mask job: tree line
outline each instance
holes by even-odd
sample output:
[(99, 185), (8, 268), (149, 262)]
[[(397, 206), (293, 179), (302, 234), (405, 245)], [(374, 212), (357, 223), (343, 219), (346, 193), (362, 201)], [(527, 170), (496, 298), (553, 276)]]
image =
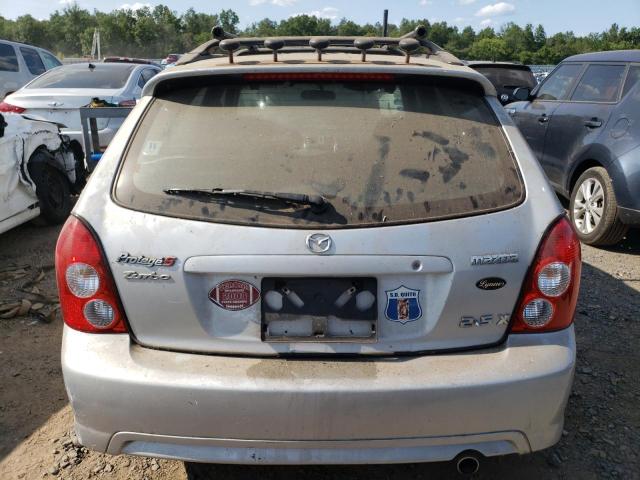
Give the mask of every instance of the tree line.
[[(107, 13), (96, 10), (92, 12), (74, 4), (52, 13), (48, 19), (39, 20), (30, 15), (24, 15), (12, 20), (0, 16), (0, 38), (36, 45), (49, 49), (59, 56), (84, 56), (90, 54), (94, 30), (100, 29), (102, 54), (160, 59), (170, 52), (185, 52), (210, 39), (211, 26), (222, 25), (227, 32), (250, 36), (320, 35), (377, 36), (382, 34), (382, 23), (360, 25), (345, 18), (334, 24), (328, 19), (305, 15), (291, 17), (278, 22), (267, 18), (253, 23), (243, 30), (239, 29), (240, 19), (234, 11), (229, 9), (213, 14), (196, 12), (192, 7), (181, 15), (164, 5), (140, 8), (136, 10), (120, 9)], [(418, 25), (425, 25), (428, 38), (460, 58), (471, 59), (519, 61), (526, 64), (555, 64), (570, 55), (591, 51), (640, 48), (640, 27), (620, 28), (616, 23), (604, 32), (578, 36), (571, 31), (547, 35), (542, 25), (527, 24), (523, 27), (511, 22), (498, 29), (487, 27), (478, 31), (469, 26), (461, 29), (446, 22), (430, 22), (426, 19), (404, 19), (398, 24), (388, 24), (388, 36), (399, 36), (412, 30)]]

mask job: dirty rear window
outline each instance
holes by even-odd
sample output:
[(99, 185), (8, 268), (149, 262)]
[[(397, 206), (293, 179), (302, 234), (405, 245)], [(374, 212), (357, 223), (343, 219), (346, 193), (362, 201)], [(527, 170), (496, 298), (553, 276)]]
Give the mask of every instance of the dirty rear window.
[[(123, 206), (152, 213), (226, 223), (307, 228), (333, 228), (389, 225), (476, 214), (517, 205), (523, 197), (523, 188), (516, 165), (497, 121), (475, 84), (427, 77), (391, 77), (382, 81), (296, 81), (210, 80), (160, 93), (150, 106), (129, 146), (116, 184), (115, 199)], [(321, 212), (307, 206), (253, 198), (209, 197), (202, 195), (175, 196), (164, 193), (165, 188), (231, 189), (323, 195), (330, 207)]]

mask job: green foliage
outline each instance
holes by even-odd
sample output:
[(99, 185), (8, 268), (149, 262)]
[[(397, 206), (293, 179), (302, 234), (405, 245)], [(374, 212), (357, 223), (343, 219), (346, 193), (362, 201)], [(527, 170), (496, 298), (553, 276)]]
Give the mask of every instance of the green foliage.
[[(210, 39), (212, 26), (221, 25), (226, 31), (247, 36), (309, 35), (382, 36), (382, 25), (378, 23), (361, 25), (345, 18), (333, 25), (330, 20), (307, 15), (297, 15), (277, 22), (268, 18), (253, 23), (241, 32), (239, 16), (231, 9), (210, 13), (196, 12), (192, 7), (181, 15), (164, 5), (133, 10), (118, 9), (108, 13), (95, 10), (91, 12), (75, 3), (54, 12), (47, 20), (38, 20), (27, 14), (12, 21), (0, 16), (0, 38), (29, 43), (47, 48), (61, 56), (82, 56), (90, 53), (94, 29), (100, 29), (103, 55), (117, 55), (153, 58), (160, 58), (171, 52), (185, 52)], [(514, 23), (507, 23), (497, 31), (489, 26), (477, 32), (471, 27), (460, 29), (445, 22), (430, 22), (426, 19), (403, 19), (397, 24), (388, 24), (388, 36), (400, 36), (415, 29), (419, 25), (425, 25), (429, 39), (461, 58), (487, 60), (513, 60), (528, 64), (555, 64), (570, 55), (589, 51), (640, 48), (640, 27), (627, 28), (614, 24), (606, 31), (579, 37), (570, 32), (562, 32), (548, 37), (543, 26), (528, 24), (522, 27)]]
[(278, 26), (277, 31), (277, 35), (292, 36), (317, 35), (330, 35), (333, 33), (331, 23), (329, 19), (323, 19), (315, 16), (303, 15), (298, 15), (281, 21)]
[(246, 29), (244, 33), (248, 36), (265, 37), (275, 36), (279, 25), (274, 21), (266, 18), (264, 19), (252, 24)]
[(507, 41), (502, 38), (483, 38), (473, 44), (469, 52), (470, 58), (497, 61), (509, 60), (510, 50)]

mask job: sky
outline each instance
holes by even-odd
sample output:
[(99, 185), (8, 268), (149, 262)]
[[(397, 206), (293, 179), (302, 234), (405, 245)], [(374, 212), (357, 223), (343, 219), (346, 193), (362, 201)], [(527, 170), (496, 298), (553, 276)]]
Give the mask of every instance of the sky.
[[(461, 28), (470, 24), (475, 30), (488, 26), (498, 28), (505, 23), (512, 21), (521, 25), (528, 23), (543, 25), (548, 34), (571, 30), (578, 35), (604, 31), (613, 23), (629, 27), (640, 27), (640, 0), (431, 0), (324, 0), (320, 1), (302, 0), (241, 0), (231, 1), (209, 0), (165, 0), (161, 1), (145, 0), (75, 0), (82, 7), (91, 10), (109, 11), (118, 8), (137, 8), (138, 6), (164, 4), (181, 14), (189, 7), (201, 12), (215, 13), (223, 9), (232, 9), (239, 15), (242, 28), (255, 21), (268, 17), (274, 20), (279, 20), (303, 13), (329, 18), (336, 23), (342, 16), (360, 23), (374, 23), (381, 20), (383, 8), (389, 8), (389, 21), (396, 24), (404, 17), (412, 19), (426, 18), (432, 21), (446, 21)], [(30, 14), (36, 18), (43, 19), (57, 9), (62, 9), (74, 0), (0, 0), (0, 15), (12, 19), (25, 14)]]

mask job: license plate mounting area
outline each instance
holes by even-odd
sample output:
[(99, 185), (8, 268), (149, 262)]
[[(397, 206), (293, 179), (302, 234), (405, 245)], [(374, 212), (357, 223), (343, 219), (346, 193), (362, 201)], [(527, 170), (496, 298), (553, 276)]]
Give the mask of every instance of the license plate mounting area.
[(377, 279), (369, 277), (323, 277), (319, 278), (297, 277), (264, 277), (261, 283), (262, 300), (261, 305), (261, 324), (262, 340), (268, 342), (374, 342), (377, 337), (377, 319), (378, 315), (377, 296)]

